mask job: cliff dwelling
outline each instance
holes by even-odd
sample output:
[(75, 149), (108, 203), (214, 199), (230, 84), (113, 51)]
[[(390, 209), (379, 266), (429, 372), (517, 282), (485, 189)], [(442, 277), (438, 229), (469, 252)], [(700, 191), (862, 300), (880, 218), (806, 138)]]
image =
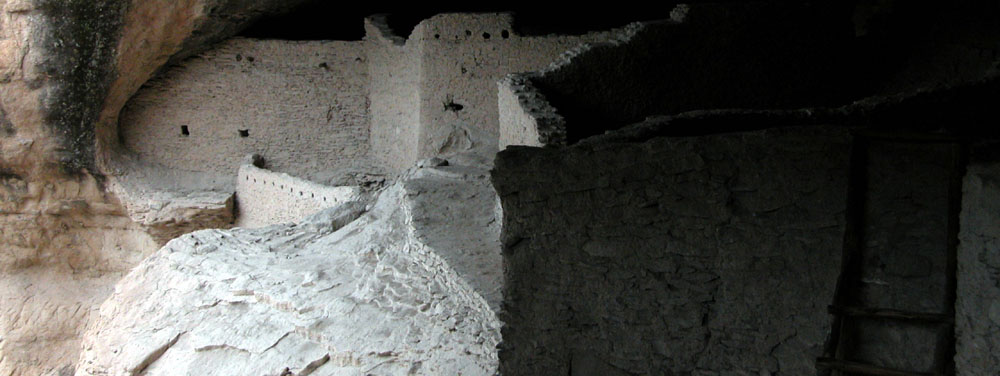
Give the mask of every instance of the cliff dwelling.
[(0, 375), (861, 375), (1000, 375), (1000, 70), (1000, 4), (967, 0), (942, 4), (881, 0), (831, 2), (701, 1), (564, 12), (523, 4), (438, 4), (404, 7), (369, 4), (347, 11), (338, 3), (298, 0), (0, 0)]

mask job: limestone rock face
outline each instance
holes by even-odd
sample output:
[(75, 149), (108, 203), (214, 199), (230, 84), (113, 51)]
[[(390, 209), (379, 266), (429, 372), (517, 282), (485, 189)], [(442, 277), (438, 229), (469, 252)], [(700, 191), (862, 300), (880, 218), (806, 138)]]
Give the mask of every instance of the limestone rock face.
[(411, 170), (401, 181), (386, 188), (366, 213), (360, 215), (361, 204), (347, 204), (323, 211), (298, 224), (273, 226), (259, 229), (203, 230), (173, 240), (138, 266), (116, 286), (114, 295), (101, 306), (99, 316), (88, 329), (76, 375), (246, 375), (251, 374), (278, 375), (287, 370), (297, 375), (414, 374), (481, 375), (496, 373), (500, 323), (493, 308), (499, 304), (500, 253), (498, 242), (475, 239), (498, 239), (499, 221), (495, 210), (496, 200), (486, 169), (451, 164)]

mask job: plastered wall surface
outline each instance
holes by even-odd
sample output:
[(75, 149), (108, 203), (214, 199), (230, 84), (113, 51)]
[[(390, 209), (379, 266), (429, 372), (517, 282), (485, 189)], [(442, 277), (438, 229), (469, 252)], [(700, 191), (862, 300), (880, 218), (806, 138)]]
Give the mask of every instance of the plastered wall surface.
[(328, 187), (291, 176), (287, 174), (274, 172), (249, 165), (241, 165), (239, 169), (236, 197), (238, 208), (236, 224), (241, 227), (261, 227), (271, 225), (297, 222), (321, 210), (361, 198), (360, 188), (351, 186), (335, 187)]
[(362, 42), (253, 40), (236, 38), (224, 42), (214, 49), (193, 57), (170, 69), (165, 75), (146, 84), (126, 106), (122, 114), (120, 130), (124, 144), (142, 159), (175, 169), (213, 172), (232, 177), (244, 155), (254, 153), (262, 155), (273, 169), (312, 179), (316, 173), (368, 165), (368, 69), (366, 52)]
[(831, 325), (826, 307), (832, 300), (841, 260), (847, 183), (849, 138), (845, 129), (813, 126), (687, 138), (658, 138), (636, 143), (593, 143), (565, 148), (509, 147), (498, 155), (492, 178), (503, 205), (503, 240), (506, 271), (503, 341), (500, 349), (501, 371), (504, 375), (559, 374), (588, 375), (666, 374), (716, 375), (733, 374), (812, 375)]
[(508, 13), (482, 13), (478, 14), (441, 14), (421, 22), (410, 37), (410, 42), (419, 41), (423, 46), (421, 66), (420, 95), (420, 157), (427, 157), (448, 149), (449, 136), (454, 131), (454, 124), (463, 124), (481, 129), (493, 135), (499, 135), (499, 114), (496, 82), (506, 74), (541, 70), (557, 59), (564, 52), (583, 43), (601, 42), (610, 39), (616, 32), (596, 32), (578, 36), (521, 36), (513, 32), (513, 15)]
[(368, 67), (370, 106), (370, 137), (372, 158), (392, 171), (400, 171), (410, 167), (417, 159), (418, 138), (420, 126), (419, 108), (420, 88), (420, 56), (422, 49), (421, 41), (407, 41), (402, 37), (394, 35), (387, 27), (384, 17), (375, 16), (365, 19), (366, 35), (365, 40), (368, 59)]
[(961, 375), (988, 375), (1000, 368), (1000, 229), (996, 225), (1000, 220), (1000, 164), (972, 159), (963, 183), (963, 193), (958, 252), (958, 291), (956, 305), (956, 374)]

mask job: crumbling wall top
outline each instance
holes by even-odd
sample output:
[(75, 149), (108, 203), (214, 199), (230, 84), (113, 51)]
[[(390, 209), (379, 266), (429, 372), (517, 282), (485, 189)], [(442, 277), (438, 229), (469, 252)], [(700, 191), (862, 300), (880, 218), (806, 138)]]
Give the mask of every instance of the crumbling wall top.
[(376, 14), (365, 18), (366, 40), (372, 40), (387, 41), (398, 46), (402, 46), (406, 44), (407, 40), (406, 38), (397, 34), (388, 24), (388, 14)]

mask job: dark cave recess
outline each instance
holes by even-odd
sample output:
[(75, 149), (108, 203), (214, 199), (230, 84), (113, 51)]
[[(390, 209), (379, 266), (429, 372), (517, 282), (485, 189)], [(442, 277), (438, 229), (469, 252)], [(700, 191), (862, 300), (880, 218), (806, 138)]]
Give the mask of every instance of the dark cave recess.
[(399, 35), (406, 37), (419, 22), (436, 14), (460, 12), (469, 13), (500, 12), (512, 12), (516, 15), (514, 33), (518, 35), (539, 35), (554, 34), (577, 35), (592, 31), (620, 27), (631, 22), (668, 18), (670, 12), (678, 1), (666, 1), (654, 5), (618, 4), (613, 7), (589, 7), (559, 8), (526, 2), (485, 3), (465, 2), (441, 2), (412, 5), (378, 3), (365, 3), (355, 7), (346, 7), (343, 3), (320, 0), (310, 0), (287, 13), (265, 16), (244, 30), (238, 35), (251, 38), (295, 40), (359, 40), (364, 37), (363, 18), (375, 14), (388, 14), (389, 26)]

